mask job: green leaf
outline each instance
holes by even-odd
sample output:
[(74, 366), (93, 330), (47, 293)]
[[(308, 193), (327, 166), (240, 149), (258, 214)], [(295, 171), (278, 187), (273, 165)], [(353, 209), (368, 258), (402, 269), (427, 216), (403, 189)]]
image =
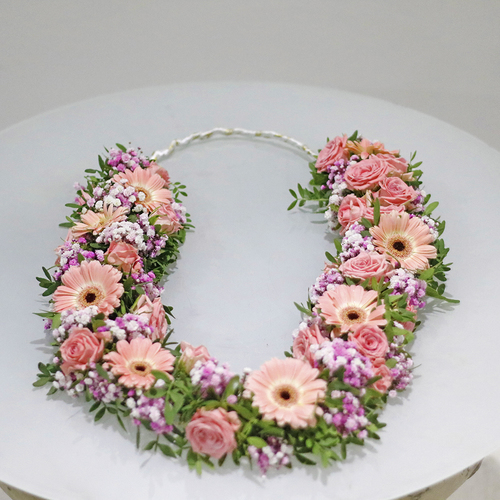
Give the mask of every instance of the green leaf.
[(145, 452), (146, 451), (151, 450), (157, 443), (157, 441), (155, 440), (151, 441), (144, 447)]
[(164, 415), (167, 425), (171, 425), (174, 423), (175, 417), (177, 413), (171, 403), (167, 400), (165, 401), (164, 414)]
[(240, 415), (247, 420), (252, 420), (254, 417), (253, 413), (249, 410), (243, 406), (235, 403), (236, 404), (227, 405), (230, 407), (234, 410)]
[(293, 209), (296, 205), (298, 200), (294, 200), (288, 207), (287, 209), (288, 211)]
[(52, 277), (51, 276), (47, 269), (44, 267), (42, 267), (42, 269), (45, 275), (49, 281), (52, 281)]
[(41, 387), (47, 384), (50, 380), (49, 378), (43, 377), (41, 378), (40, 378), (32, 384), (35, 387)]
[(109, 381), (109, 376), (107, 372), (104, 369), (101, 364), (97, 363), (96, 366), (96, 370), (100, 376)]
[(126, 153), (127, 150), (126, 147), (118, 143), (116, 143), (116, 145), (121, 151)]
[(385, 363), (388, 368), (394, 368), (396, 366), (397, 362), (398, 361), (394, 358), (392, 358), (388, 360), (387, 359), (386, 363)]
[(195, 468), (198, 475), (201, 476), (202, 472), (202, 463), (201, 461), (197, 461), (195, 465)]
[(421, 271), (418, 277), (419, 279), (427, 281), (428, 280), (434, 275), (435, 269), (433, 268), (428, 268), (428, 269)]
[(100, 155), (98, 155), (99, 167), (100, 165), (101, 170), (104, 170), (105, 169), (105, 165), (104, 161)]
[(52, 386), (47, 393), (47, 396), (49, 396), (55, 393), (56, 391), (57, 393), (57, 389), (53, 386)]
[(222, 396), (222, 400), (226, 400), (228, 396), (233, 395), (239, 383), (239, 376), (235, 374), (230, 380), (226, 387), (224, 392)]
[(429, 286), (427, 286), (426, 290), (426, 294), (430, 296), (431, 297), (440, 299), (450, 303), (456, 303), (456, 304), (460, 303), (460, 300), (447, 298), (438, 293), (435, 289)]
[(303, 455), (300, 454), (296, 452), (294, 454), (298, 461), (306, 465), (316, 465), (316, 462), (313, 461)]
[(380, 202), (379, 198), (376, 198), (374, 202), (374, 225), (378, 225), (380, 220)]
[(85, 392), (85, 398), (86, 402), (90, 402), (92, 399), (92, 395), (89, 390), (88, 387), (86, 387)]
[(237, 449), (233, 451), (232, 456), (233, 461), (238, 467), (240, 464), (240, 458), (241, 456)]
[(52, 283), (42, 294), (44, 297), (52, 294), (53, 293), (54, 293), (58, 286), (57, 283)]
[(331, 253), (327, 252), (325, 252), (325, 255), (330, 262), (334, 263), (335, 261), (335, 259)]
[(56, 329), (60, 326), (61, 322), (61, 317), (60, 313), (56, 314), (55, 314), (52, 321), (52, 325), (51, 327), (52, 329)]
[(290, 194), (296, 199), (297, 199), (297, 195), (295, 191), (293, 189), (289, 189)]
[(106, 407), (102, 407), (96, 414), (94, 420), (96, 422), (100, 420), (104, 415), (106, 411)]
[(84, 255), (81, 253), (79, 254), (78, 255), (77, 259), (79, 263), (82, 263), (85, 259)]
[(174, 404), (173, 409), (174, 413), (177, 414), (184, 404), (184, 396), (177, 392), (172, 392), (171, 397), (172, 400)]
[(361, 224), (367, 229), (371, 228), (373, 225), (369, 220), (363, 217), (361, 219)]
[(268, 446), (268, 443), (263, 439), (259, 437), (255, 436), (249, 436), (247, 439), (248, 443), (253, 446), (260, 449), (266, 447), (264, 446)]
[(90, 407), (89, 411), (90, 413), (94, 411), (101, 405), (101, 401), (97, 401)]
[(167, 444), (158, 443), (158, 446), (164, 455), (175, 458), (177, 456), (170, 446), (166, 445)]
[(343, 251), (342, 246), (341, 240), (335, 238), (334, 243), (338, 253), (340, 254)]
[(307, 309), (301, 305), (295, 302), (294, 303), (294, 304), (299, 311), (309, 316), (311, 315), (311, 311)]
[(424, 211), (424, 215), (430, 215), (433, 211), (439, 204), (440, 203), (436, 201), (427, 206)]
[(348, 139), (348, 141), (356, 141), (358, 137), (358, 130), (356, 130)]
[(47, 368), (44, 364), (40, 362), (38, 365), (38, 370), (39, 368), (40, 372), (47, 376), (50, 376), (50, 373)]
[(152, 370), (151, 372), (155, 377), (156, 379), (160, 379), (164, 381), (168, 384), (170, 385), (172, 381), (171, 380), (166, 373), (158, 370)]
[(123, 430), (125, 431), (127, 430), (124, 424), (122, 419), (118, 413), (117, 412), (116, 416), (119, 423)]
[(44, 312), (40, 313), (32, 313), (40, 317), (45, 318), (49, 318), (49, 319), (54, 317), (56, 313), (52, 312)]

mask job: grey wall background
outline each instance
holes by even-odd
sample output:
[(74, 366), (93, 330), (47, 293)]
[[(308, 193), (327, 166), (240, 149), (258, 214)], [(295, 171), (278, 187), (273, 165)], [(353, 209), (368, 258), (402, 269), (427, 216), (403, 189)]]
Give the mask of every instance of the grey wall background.
[[(500, 150), (500, 3), (496, 0), (307, 0), (141, 0), (0, 0), (0, 130), (42, 112), (97, 95), (142, 87), (192, 81), (221, 80), (252, 80), (288, 82), (339, 88), (380, 98), (433, 115), (483, 139), (487, 144)], [(490, 500), (499, 498), (500, 457), (499, 453), (487, 459), (481, 471), (451, 498), (457, 500), (472, 498)], [(330, 135), (343, 131), (340, 123), (338, 131), (324, 131)]]
[(381, 98), (436, 116), (474, 134), (499, 150), (500, 88), (500, 3), (495, 0), (347, 0), (168, 0), (160, 1), (100, 0), (0, 0), (0, 129), (54, 107), (102, 94), (146, 86), (201, 80), (252, 80), (279, 81), (335, 87)]

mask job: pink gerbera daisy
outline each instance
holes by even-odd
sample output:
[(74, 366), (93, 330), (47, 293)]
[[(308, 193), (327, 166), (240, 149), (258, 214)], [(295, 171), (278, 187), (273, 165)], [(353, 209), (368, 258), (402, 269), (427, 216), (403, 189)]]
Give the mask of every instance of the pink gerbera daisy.
[(282, 360), (273, 358), (262, 365), (259, 371), (252, 372), (248, 377), (244, 387), (254, 393), (253, 405), (257, 406), (265, 419), (274, 420), (281, 426), (288, 424), (295, 429), (316, 425), (315, 412), (316, 404), (325, 398), (326, 381), (318, 379), (319, 371), (303, 361), (289, 358)]
[(91, 232), (95, 235), (101, 232), (105, 228), (113, 223), (122, 221), (126, 219), (126, 213), (127, 209), (120, 207), (116, 208), (112, 205), (105, 205), (102, 212), (96, 213), (92, 211), (87, 211), (85, 214), (81, 215), (81, 221), (71, 228), (71, 232), (74, 237), (77, 238), (87, 233)]
[(120, 298), (124, 290), (123, 286), (120, 282), (122, 273), (110, 265), (102, 265), (97, 261), (83, 261), (79, 267), (75, 266), (71, 267), (62, 277), (62, 285), (57, 288), (53, 295), (54, 303), (54, 311), (59, 312), (69, 309), (74, 309), (79, 310), (91, 306), (97, 306), (99, 312), (109, 315), (120, 303)]
[(153, 343), (149, 338), (134, 338), (130, 343), (125, 340), (118, 341), (116, 345), (117, 352), (111, 352), (105, 355), (103, 359), (111, 364), (111, 370), (114, 375), (120, 375), (119, 382), (127, 387), (134, 387), (148, 390), (155, 381), (155, 377), (151, 372), (155, 370), (161, 371), (167, 373), (173, 371), (174, 363), (176, 358), (166, 349), (162, 348), (159, 342)]
[[(144, 206), (150, 212), (163, 204), (171, 202), (172, 198), (172, 194), (168, 189), (164, 188), (165, 182), (163, 178), (152, 170), (148, 169), (136, 168), (133, 172), (127, 169), (122, 173), (117, 174), (113, 177), (113, 181), (133, 187), (139, 194), (139, 199), (135, 202)], [(144, 197), (142, 200), (141, 192)]]
[(401, 214), (394, 212), (389, 213), (391, 214), (381, 215), (379, 225), (370, 228), (370, 232), (373, 237), (373, 244), (390, 257), (394, 258), (404, 269), (413, 270), (421, 270), (429, 268), (429, 259), (436, 258), (437, 254), (436, 248), (430, 244), (435, 240), (430, 231), (429, 227), (416, 217), (410, 218), (409, 214), (405, 212)]
[(387, 322), (383, 317), (385, 310), (385, 306), (382, 300), (381, 305), (377, 306), (378, 293), (373, 290), (365, 290), (361, 285), (339, 285), (335, 289), (325, 292), (318, 300), (317, 305), (321, 310), (321, 315), (327, 324), (334, 325), (340, 325), (342, 334), (349, 331), (355, 331), (360, 325), (370, 324), (378, 326), (385, 326)]
[(361, 158), (366, 159), (371, 155), (382, 154), (398, 155), (400, 151), (390, 151), (386, 150), (384, 144), (377, 141), (373, 143), (367, 139), (363, 139), (360, 141), (347, 141), (347, 148), (351, 153), (359, 155)]

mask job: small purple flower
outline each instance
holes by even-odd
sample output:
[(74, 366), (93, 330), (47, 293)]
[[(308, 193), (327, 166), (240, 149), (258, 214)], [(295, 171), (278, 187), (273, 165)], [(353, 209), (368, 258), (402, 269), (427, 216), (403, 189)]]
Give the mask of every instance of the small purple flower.
[(363, 430), (370, 423), (365, 414), (365, 410), (361, 403), (360, 399), (349, 392), (343, 391), (334, 391), (330, 394), (332, 399), (342, 399), (342, 407), (330, 408), (323, 416), (326, 423), (330, 425), (334, 425), (340, 434), (345, 437), (352, 433), (356, 433)]
[(340, 369), (344, 369), (343, 381), (353, 387), (358, 389), (366, 387), (367, 381), (374, 376), (371, 364), (368, 358), (360, 354), (353, 343), (344, 340), (340, 338), (336, 338), (331, 341), (327, 341), (317, 346), (313, 345), (311, 349), (317, 362), (321, 365), (329, 369), (331, 377)]
[(172, 432), (173, 426), (167, 424), (164, 416), (165, 398), (148, 398), (142, 394), (137, 401), (131, 396), (126, 402), (127, 406), (132, 409), (131, 414), (134, 425), (141, 425), (141, 419), (149, 421), (151, 427), (156, 434), (163, 434)]
[(264, 477), (267, 473), (268, 469), (271, 467), (278, 469), (289, 464), (290, 462), (290, 458), (293, 452), (293, 447), (285, 443), (282, 439), (272, 436), (267, 438), (268, 445), (262, 448), (258, 448), (254, 446), (249, 446), (248, 451), (251, 458), (255, 460), (261, 471)]
[(193, 385), (200, 385), (203, 396), (207, 396), (209, 388), (213, 389), (217, 395), (221, 395), (234, 374), (230, 371), (227, 363), (220, 365), (218, 361), (214, 358), (212, 358), (205, 362), (197, 361), (190, 373), (191, 379)]
[(334, 269), (327, 269), (317, 278), (315, 284), (310, 287), (309, 292), (310, 299), (313, 304), (315, 304), (319, 298), (321, 296), (328, 290), (333, 290), (337, 286), (344, 283), (344, 278), (341, 273)]
[(425, 307), (426, 303), (421, 300), (425, 295), (427, 284), (424, 280), (417, 279), (411, 271), (410, 271), (401, 268), (394, 271), (394, 273), (390, 279), (389, 289), (390, 288), (394, 289), (391, 295), (401, 295), (405, 293), (408, 293), (407, 304), (410, 306), (421, 308)]

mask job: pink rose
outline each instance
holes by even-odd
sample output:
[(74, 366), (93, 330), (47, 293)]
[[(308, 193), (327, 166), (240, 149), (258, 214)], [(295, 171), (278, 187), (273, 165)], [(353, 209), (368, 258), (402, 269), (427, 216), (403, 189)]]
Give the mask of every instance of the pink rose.
[(163, 204), (156, 213), (160, 216), (155, 223), (161, 225), (161, 230), (168, 235), (170, 235), (178, 231), (182, 226), (179, 221), (179, 218), (172, 206), (169, 204)]
[(386, 160), (375, 156), (373, 156), (368, 159), (359, 161), (358, 163), (352, 164), (347, 168), (344, 179), (349, 189), (356, 191), (361, 191), (372, 190), (379, 186), (380, 182), (386, 177), (389, 170), (389, 165)]
[(338, 213), (338, 219), (343, 228), (340, 234), (342, 234), (354, 223), (358, 221), (365, 216), (366, 208), (367, 210), (366, 199), (357, 197), (353, 194), (348, 194), (341, 202)]
[(372, 195), (379, 198), (381, 206), (397, 205), (405, 205), (417, 197), (417, 193), (411, 186), (407, 185), (404, 181), (397, 177), (387, 177), (380, 182), (381, 190)]
[(306, 360), (310, 365), (314, 367), (314, 357), (310, 350), (311, 345), (324, 343), (325, 339), (321, 333), (317, 325), (313, 325), (313, 326), (302, 329), (295, 338), (293, 342), (293, 356), (295, 359)]
[(222, 408), (218, 408), (213, 410), (207, 410), (200, 408), (194, 415), (186, 427), (186, 437), (190, 443), (192, 448), (195, 453), (202, 453), (218, 459), (236, 449), (237, 445), (235, 437), (235, 432), (239, 430), (241, 423), (235, 411), (228, 412)]
[(326, 171), (328, 166), (333, 165), (337, 161), (350, 159), (346, 147), (347, 139), (347, 135), (343, 135), (342, 137), (338, 136), (328, 142), (326, 146), (319, 153), (316, 163), (316, 168), (318, 172), (322, 172)]
[(392, 383), (392, 378), (391, 374), (390, 369), (386, 366), (384, 358), (379, 358), (372, 361), (372, 366), (374, 370), (374, 376), (380, 376), (383, 377), (371, 386), (376, 390), (382, 393), (386, 393)]
[(162, 303), (159, 297), (152, 302), (152, 311), (149, 322), (149, 326), (154, 330), (151, 336), (151, 340), (159, 340), (163, 339), (166, 333), (168, 325), (166, 318), (166, 314)]
[(401, 157), (396, 157), (390, 154), (377, 154), (376, 156), (383, 159), (387, 162), (389, 166), (391, 171), (392, 171), (397, 175), (403, 174), (407, 172), (408, 166), (407, 160)]
[(61, 366), (62, 371), (66, 375), (76, 370), (82, 370), (86, 369), (89, 363), (98, 361), (102, 356), (104, 349), (104, 342), (98, 339), (94, 333), (87, 328), (73, 327), (68, 337), (62, 344), (60, 349), (63, 362)]
[(142, 294), (137, 301), (132, 311), (136, 315), (141, 316), (145, 321), (149, 323), (150, 318), (153, 311), (153, 304), (147, 295)]
[(354, 332), (349, 332), (348, 336), (348, 340), (356, 345), (357, 350), (363, 355), (373, 360), (377, 358), (384, 358), (389, 349), (387, 338), (383, 330), (378, 327), (379, 326), (367, 324), (361, 326)]
[(338, 268), (343, 275), (350, 277), (358, 278), (363, 280), (371, 277), (380, 278), (384, 277), (392, 268), (391, 264), (386, 259), (384, 255), (374, 252), (361, 251), (357, 256), (347, 260)]
[(192, 369), (197, 361), (201, 361), (203, 362), (208, 361), (211, 357), (206, 347), (202, 345), (195, 347), (187, 342), (183, 341), (180, 343), (182, 354), (180, 358), (180, 363), (183, 365), (186, 372), (189, 373)]
[(161, 340), (165, 336), (168, 326), (163, 305), (160, 298), (157, 298), (152, 302), (145, 294), (141, 295), (132, 311), (135, 314), (141, 317), (153, 329), (150, 339), (153, 341), (160, 339)]
[(150, 170), (152, 174), (156, 174), (160, 176), (164, 181), (164, 187), (167, 189), (170, 183), (170, 177), (167, 170), (166, 170), (155, 162), (152, 162), (148, 168), (148, 170)]
[(108, 263), (116, 267), (124, 273), (129, 273), (137, 262), (139, 261), (139, 256), (137, 250), (133, 245), (126, 243), (113, 241), (105, 254)]

